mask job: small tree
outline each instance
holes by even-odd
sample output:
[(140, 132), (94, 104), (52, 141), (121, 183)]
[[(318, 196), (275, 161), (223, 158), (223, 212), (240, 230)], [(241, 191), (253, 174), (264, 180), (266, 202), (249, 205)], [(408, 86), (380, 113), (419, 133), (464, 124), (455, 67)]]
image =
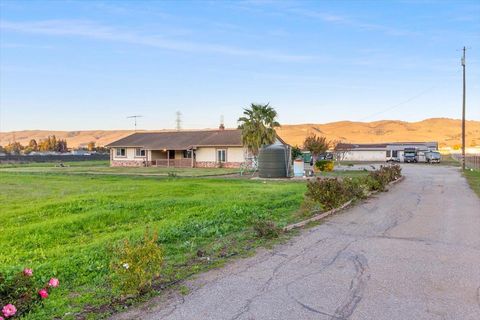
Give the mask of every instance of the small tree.
[(291, 156), (292, 160), (294, 160), (298, 157), (302, 156), (302, 152), (300, 148), (297, 145), (291, 148)]
[(316, 159), (317, 159), (319, 155), (326, 152), (329, 148), (330, 144), (326, 139), (327, 138), (320, 136), (315, 135), (317, 134), (312, 134), (308, 136), (307, 136), (304, 141), (304, 149), (309, 150), (314, 157)]
[(88, 151), (94, 151), (96, 150), (95, 143), (96, 142), (92, 141), (88, 143), (87, 146)]
[(35, 139), (31, 139), (28, 146), (31, 151), (38, 151), (38, 147), (37, 143)]
[(5, 149), (5, 153), (12, 154), (18, 154), (25, 148), (18, 142), (14, 142), (9, 144), (3, 149)]
[(339, 162), (339, 163), (345, 159), (347, 155), (352, 149), (352, 145), (348, 143), (343, 143), (340, 141), (334, 141), (333, 144), (334, 156), (335, 160)]
[(276, 135), (275, 128), (281, 125), (276, 121), (277, 113), (269, 104), (264, 105), (252, 103), (250, 109), (244, 109), (243, 116), (238, 119), (239, 124), (238, 128), (242, 130), (242, 138), (243, 144), (247, 146), (255, 158), (258, 156), (259, 149), (264, 145), (275, 143)]

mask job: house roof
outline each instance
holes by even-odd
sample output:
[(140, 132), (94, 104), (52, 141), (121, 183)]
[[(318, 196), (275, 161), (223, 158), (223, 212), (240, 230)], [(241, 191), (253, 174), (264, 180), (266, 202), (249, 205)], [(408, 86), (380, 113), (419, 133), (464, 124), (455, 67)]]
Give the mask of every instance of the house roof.
[(211, 147), (220, 146), (243, 147), (242, 141), (241, 130), (237, 129), (227, 129), (223, 130), (210, 130), (188, 131), (162, 132), (138, 132), (108, 144), (106, 147), (138, 147), (151, 150), (161, 150), (165, 149), (172, 150), (185, 150), (196, 147)]

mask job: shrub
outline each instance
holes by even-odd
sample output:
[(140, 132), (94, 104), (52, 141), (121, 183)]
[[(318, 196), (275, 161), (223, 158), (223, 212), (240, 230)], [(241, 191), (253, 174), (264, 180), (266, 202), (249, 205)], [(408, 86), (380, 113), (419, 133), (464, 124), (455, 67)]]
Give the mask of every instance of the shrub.
[(365, 177), (364, 178), (363, 180), (366, 186), (369, 191), (379, 191), (384, 189), (386, 187), (373, 175), (369, 175)]
[(128, 240), (124, 240), (123, 244), (114, 250), (115, 254), (111, 261), (110, 266), (112, 273), (113, 286), (124, 294), (136, 294), (150, 287), (154, 279), (159, 277), (163, 261), (164, 252), (161, 246), (157, 244), (158, 235), (155, 233), (151, 234), (146, 229), (143, 239), (138, 242), (132, 243)]
[(322, 208), (320, 204), (316, 202), (312, 199), (308, 197), (305, 197), (299, 209), (296, 213), (296, 216), (300, 218), (307, 218), (311, 216), (312, 216), (312, 214), (316, 212), (321, 211)]
[(356, 177), (358, 178), (344, 178), (343, 181), (345, 191), (349, 198), (351, 198), (362, 199), (366, 197), (369, 190), (369, 188), (367, 184), (366, 183), (364, 178), (360, 178)]
[(277, 238), (280, 234), (282, 230), (272, 221), (266, 220), (258, 220), (254, 222), (253, 228), (258, 238)]
[(366, 177), (347, 178), (340, 180), (337, 178), (330, 178), (310, 180), (307, 184), (307, 190), (300, 214), (305, 215), (305, 211), (309, 208), (314, 208), (315, 204), (320, 205), (323, 210), (330, 210), (339, 206), (351, 199), (361, 199), (366, 197), (369, 191), (384, 190), (387, 184), (397, 179), (401, 176), (401, 167), (398, 165), (393, 165), (389, 166), (383, 166), (379, 169), (372, 172)]
[(324, 172), (329, 172), (333, 171), (334, 167), (334, 161), (324, 160), (318, 160), (315, 162), (315, 166), (319, 171)]
[(336, 178), (328, 178), (324, 179), (318, 178), (314, 180), (310, 180), (307, 184), (307, 188), (306, 197), (320, 204), (324, 210), (329, 210), (339, 206), (348, 200), (348, 195), (346, 191), (345, 186), (342, 181)]
[(369, 181), (370, 190), (377, 190), (381, 191), (385, 190), (386, 185), (391, 182), (396, 180), (401, 177), (401, 168), (398, 164), (396, 165), (381, 166), (380, 169), (370, 172), (369, 177), (374, 181)]
[(0, 318), (4, 317), (9, 318), (15, 316), (20, 316), (30, 311), (41, 304), (42, 300), (48, 298), (49, 292), (51, 289), (59, 286), (59, 280), (55, 278), (51, 278), (47, 284), (44, 284), (42, 288), (38, 289), (33, 274), (33, 270), (29, 268), (25, 268), (24, 270), (11, 275), (0, 274)]

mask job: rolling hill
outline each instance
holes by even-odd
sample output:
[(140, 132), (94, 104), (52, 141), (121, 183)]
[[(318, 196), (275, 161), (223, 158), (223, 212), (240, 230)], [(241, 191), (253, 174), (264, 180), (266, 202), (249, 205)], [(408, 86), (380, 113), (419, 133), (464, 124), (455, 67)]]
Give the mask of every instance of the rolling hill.
[[(346, 142), (359, 143), (389, 142), (402, 141), (438, 141), (441, 147), (461, 145), (461, 121), (456, 119), (438, 118), (433, 118), (417, 122), (408, 122), (393, 120), (386, 120), (371, 122), (357, 122), (345, 121), (320, 124), (307, 124), (285, 125), (278, 129), (278, 134), (287, 142), (292, 145), (302, 145), (304, 138), (311, 133), (324, 136), (331, 140), (338, 140)], [(68, 147), (77, 147), (84, 146), (91, 141), (95, 141), (98, 147), (133, 133), (131, 130), (104, 130), (70, 131), (26, 130), (22, 131), (6, 132), (0, 133), (0, 145), (5, 145), (13, 141), (17, 141), (26, 146), (31, 139), (41, 140), (50, 135), (54, 135), (58, 138), (67, 140)], [(480, 145), (480, 121), (467, 121), (467, 146)]]

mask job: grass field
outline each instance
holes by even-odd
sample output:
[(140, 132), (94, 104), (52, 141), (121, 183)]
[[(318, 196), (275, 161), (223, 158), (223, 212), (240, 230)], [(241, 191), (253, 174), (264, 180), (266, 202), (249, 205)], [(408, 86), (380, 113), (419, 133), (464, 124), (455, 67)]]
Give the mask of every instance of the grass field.
[(480, 198), (480, 171), (478, 170), (466, 170), (465, 169), (464, 174), (471, 187), (477, 194)]
[(238, 173), (240, 169), (222, 168), (175, 168), (153, 167), (109, 167), (109, 161), (78, 161), (76, 162), (64, 162), (64, 167), (59, 166), (59, 163), (37, 163), (15, 164), (4, 164), (0, 165), (0, 172), (7, 172), (40, 173), (82, 174), (111, 175), (135, 175), (162, 176), (175, 175), (185, 177), (195, 177), (215, 175), (223, 175), (227, 174)]
[[(75, 313), (85, 309), (96, 310), (91, 319), (100, 317), (96, 306), (109, 305), (115, 297), (109, 282), (109, 263), (113, 246), (126, 238), (134, 240), (141, 238), (147, 226), (158, 233), (166, 254), (162, 281), (169, 282), (220, 263), (228, 255), (242, 253), (249, 247), (258, 245), (263, 240), (257, 240), (251, 227), (256, 219), (270, 219), (283, 226), (295, 219), (294, 213), (301, 203), (305, 189), (305, 183), (259, 181), (212, 178), (180, 178), (107, 175), (68, 175), (50, 171), (50, 167), (36, 165), (16, 168), (4, 166), (0, 171), (0, 220), (0, 272), (10, 272), (27, 266), (33, 268), (37, 274), (45, 278), (55, 275), (61, 280), (61, 287), (45, 302), (45, 306), (25, 318), (30, 319), (75, 318)], [(196, 255), (198, 249), (205, 250), (212, 258), (209, 262), (199, 259)], [(29, 168), (48, 168), (47, 174), (40, 170), (33, 173), (25, 172)], [(89, 166), (87, 170), (107, 169), (103, 166)]]

